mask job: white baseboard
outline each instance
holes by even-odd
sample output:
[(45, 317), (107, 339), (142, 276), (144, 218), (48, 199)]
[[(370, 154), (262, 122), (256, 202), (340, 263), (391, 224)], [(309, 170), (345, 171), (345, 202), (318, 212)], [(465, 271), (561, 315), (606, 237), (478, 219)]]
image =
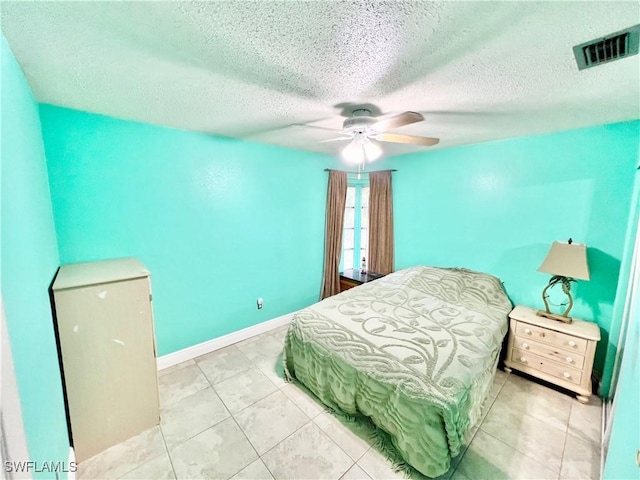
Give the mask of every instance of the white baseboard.
[(161, 370), (222, 348), (282, 326), (289, 325), (294, 313), (290, 313), (232, 333), (165, 355), (161, 356), (157, 358), (157, 369)]

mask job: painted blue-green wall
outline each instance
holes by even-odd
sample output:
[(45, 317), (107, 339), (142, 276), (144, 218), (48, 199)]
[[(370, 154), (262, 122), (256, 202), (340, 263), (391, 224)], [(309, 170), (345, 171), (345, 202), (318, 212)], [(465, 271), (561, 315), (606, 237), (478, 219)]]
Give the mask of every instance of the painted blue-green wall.
[[(58, 266), (58, 254), (44, 151), (37, 105), (22, 72), (3, 36), (1, 42), (1, 154), (0, 159), (1, 181), (1, 287), (30, 459), (40, 462), (67, 461), (69, 448), (63, 398), (48, 288)], [(15, 461), (25, 461), (29, 459), (9, 459)]]
[[(322, 169), (332, 161), (329, 157), (282, 148), (132, 122), (42, 104), (40, 109), (61, 263), (131, 256), (138, 257), (152, 272), (156, 335), (160, 356), (299, 309), (318, 300), (322, 273), (327, 176)], [(264, 309), (256, 310), (257, 297), (264, 297)]]
[(596, 369), (602, 372), (625, 237), (638, 152), (640, 122), (635, 121), (544, 135), (498, 141), (396, 157), (385, 162), (385, 166), (397, 168), (393, 182), (396, 244), (396, 268), (419, 264), (465, 267), (493, 273), (502, 279), (513, 303), (541, 307), (541, 292), (550, 277), (536, 271), (554, 240), (566, 241), (571, 236), (576, 242), (587, 243), (591, 280), (574, 285), (574, 316), (597, 322), (602, 327), (603, 339), (598, 349)]
[(613, 480), (640, 479), (640, 468), (636, 462), (636, 452), (640, 445), (640, 298), (637, 294), (634, 300), (629, 294), (629, 302), (625, 302), (631, 282), (636, 280), (629, 277), (633, 270), (633, 262), (637, 262), (634, 269), (638, 269), (638, 259), (634, 254), (639, 217), (640, 181), (640, 173), (636, 172), (635, 186), (631, 204), (631, 210), (618, 290), (618, 298), (615, 304), (611, 338), (617, 341), (620, 336), (621, 322), (627, 307), (629, 320), (626, 330), (626, 336), (618, 346), (611, 342), (606, 357), (605, 370), (612, 369), (617, 354), (621, 355), (623, 360), (617, 381), (616, 392), (610, 391), (611, 378), (603, 386), (603, 393), (612, 396), (615, 392), (615, 408), (613, 424), (603, 478)]
[(607, 480), (628, 480), (640, 478), (640, 468), (636, 462), (636, 453), (640, 445), (640, 295), (635, 300), (634, 313), (630, 323), (624, 350), (624, 354), (616, 396), (616, 402), (613, 425), (603, 478)]
[[(630, 203), (630, 210), (623, 254), (621, 264), (619, 278), (616, 295), (612, 316), (611, 328), (609, 334), (610, 339), (607, 350), (604, 365), (604, 372), (613, 372), (616, 356), (618, 351), (621, 332), (621, 328), (626, 309), (630, 307), (625, 300), (627, 299), (628, 290), (630, 286), (630, 276), (632, 272), (632, 264), (636, 239), (640, 209), (639, 201), (640, 199), (640, 171), (636, 170), (634, 188)], [(604, 378), (601, 387), (601, 395), (606, 397), (612, 394), (610, 390), (612, 379), (610, 375)]]

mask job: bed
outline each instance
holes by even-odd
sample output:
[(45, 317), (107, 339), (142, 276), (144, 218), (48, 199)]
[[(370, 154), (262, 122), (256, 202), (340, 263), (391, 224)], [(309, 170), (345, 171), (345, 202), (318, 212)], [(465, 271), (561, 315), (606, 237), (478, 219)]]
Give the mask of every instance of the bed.
[(283, 359), (286, 377), (290, 380), (301, 382), (325, 404), (335, 411), (353, 418), (367, 419), (382, 431), (390, 444), (406, 463), (428, 477), (435, 477), (449, 470), (450, 460), (460, 452), (465, 435), (480, 419), (483, 403), (491, 387), (503, 339), (508, 329), (508, 315), (512, 307), (499, 279), (488, 274), (462, 269), (419, 266), (401, 270), (326, 299), (295, 314), (286, 336)]

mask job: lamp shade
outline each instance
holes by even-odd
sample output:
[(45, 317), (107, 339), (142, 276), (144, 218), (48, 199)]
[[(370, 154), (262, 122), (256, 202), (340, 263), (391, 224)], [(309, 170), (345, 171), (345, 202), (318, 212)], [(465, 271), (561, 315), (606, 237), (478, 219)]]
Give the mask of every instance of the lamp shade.
[(365, 159), (365, 153), (362, 147), (356, 139), (354, 138), (344, 149), (342, 153), (343, 158), (347, 161), (351, 163), (356, 165), (363, 164)]
[(554, 241), (545, 259), (537, 271), (567, 277), (584, 280), (590, 280), (590, 275), (587, 260), (586, 245), (584, 244), (558, 242)]
[(364, 151), (366, 160), (369, 162), (372, 162), (380, 158), (383, 152), (381, 147), (378, 144), (371, 141), (367, 138), (362, 147)]
[(349, 144), (342, 150), (342, 157), (350, 163), (358, 165), (363, 165), (365, 161), (372, 162), (376, 160), (382, 156), (383, 150), (377, 142), (372, 142), (364, 133), (357, 133)]

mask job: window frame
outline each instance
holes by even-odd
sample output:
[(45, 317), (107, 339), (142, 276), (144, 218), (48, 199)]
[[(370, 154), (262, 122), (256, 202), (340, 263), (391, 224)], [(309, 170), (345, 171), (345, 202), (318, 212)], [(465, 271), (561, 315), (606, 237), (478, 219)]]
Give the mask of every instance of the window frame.
[[(354, 263), (353, 270), (359, 270), (361, 266), (361, 259), (360, 254), (362, 249), (361, 246), (362, 224), (362, 189), (365, 187), (369, 187), (369, 179), (348, 179), (347, 184), (347, 188), (351, 187), (355, 188), (354, 197), (354, 241), (353, 252)], [(339, 268), (340, 273), (344, 271), (344, 253), (345, 249), (344, 238), (345, 227), (343, 224), (342, 234), (341, 253)]]

